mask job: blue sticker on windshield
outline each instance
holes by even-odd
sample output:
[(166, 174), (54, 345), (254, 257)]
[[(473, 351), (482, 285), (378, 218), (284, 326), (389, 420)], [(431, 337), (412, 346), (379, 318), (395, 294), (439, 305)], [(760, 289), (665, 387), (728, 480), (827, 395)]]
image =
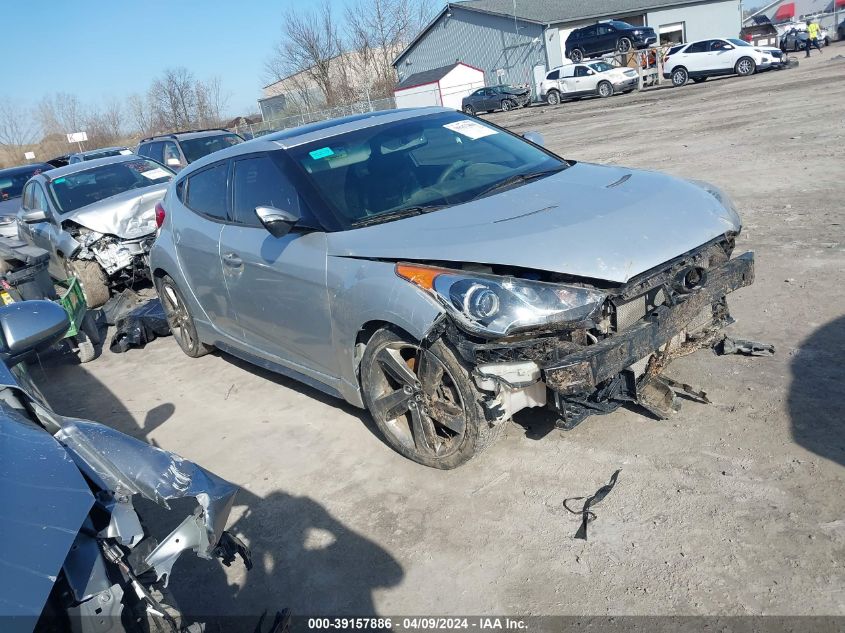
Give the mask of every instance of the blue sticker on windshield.
[(60, 184), (64, 182), (65, 182), (66, 179), (63, 177), (64, 178), (59, 178), (54, 180), (53, 183), (56, 184)]
[(325, 147), (309, 152), (310, 157), (315, 160), (328, 157), (334, 155), (333, 150), (329, 147)]

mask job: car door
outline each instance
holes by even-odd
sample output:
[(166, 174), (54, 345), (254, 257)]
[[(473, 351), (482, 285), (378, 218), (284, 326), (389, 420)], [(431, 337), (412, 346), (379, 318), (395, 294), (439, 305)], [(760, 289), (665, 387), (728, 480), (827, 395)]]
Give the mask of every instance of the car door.
[(332, 334), (326, 280), (326, 237), (324, 232), (297, 228), (282, 237), (274, 237), (260, 222), (255, 212), (257, 206), (274, 207), (300, 216), (307, 215), (298, 193), (285, 172), (284, 156), (259, 153), (234, 159), (231, 180), (232, 222), (224, 227), (221, 237), (221, 255), (228, 294), (235, 307), (245, 344), (252, 352), (322, 381), (337, 376), (336, 358), (331, 344)]
[(583, 64), (579, 64), (574, 67), (573, 71), (574, 93), (579, 94), (590, 92), (595, 90), (595, 82), (589, 73), (589, 67)]
[(59, 217), (52, 208), (47, 197), (45, 190), (40, 182), (34, 181), (27, 184), (22, 200), (21, 213), (34, 210), (41, 210), (45, 212), (47, 218), (43, 221), (30, 223), (19, 222), (21, 236), (28, 242), (50, 253), (50, 259), (48, 267), (50, 275), (57, 279), (63, 279), (67, 277), (63, 259), (60, 255), (58, 246), (61, 240), (61, 226)]
[(740, 53), (736, 47), (724, 40), (718, 39), (710, 41), (710, 51), (708, 55), (708, 70), (715, 70), (719, 72), (727, 72), (733, 69)]
[(675, 65), (683, 65), (691, 75), (702, 73), (707, 70), (709, 50), (709, 40), (702, 40), (691, 44), (686, 48), (681, 59)]
[(483, 109), (481, 106), (481, 102), (483, 98), (484, 89), (482, 88), (475, 91), (469, 95), (467, 99), (467, 102), (475, 111)]
[(228, 217), (228, 182), (229, 161), (223, 160), (193, 173), (187, 179), (177, 182), (175, 201), (167, 203), (180, 206), (177, 213), (171, 215), (171, 225), (180, 267), (189, 287), (183, 288), (183, 292), (192, 294), (212, 325), (223, 334), (238, 339), (242, 337), (234, 308), (227, 294), (220, 255), (220, 236)]
[(574, 95), (577, 91), (576, 79), (574, 75), (574, 66), (568, 66), (561, 69), (559, 82), (561, 93), (565, 95)]
[(597, 32), (597, 26), (591, 26), (583, 28), (580, 39), (579, 45), (584, 51), (588, 55), (596, 53), (598, 49)]
[(608, 24), (600, 24), (596, 26), (595, 52), (602, 53), (611, 52), (615, 50), (617, 32), (615, 28)]

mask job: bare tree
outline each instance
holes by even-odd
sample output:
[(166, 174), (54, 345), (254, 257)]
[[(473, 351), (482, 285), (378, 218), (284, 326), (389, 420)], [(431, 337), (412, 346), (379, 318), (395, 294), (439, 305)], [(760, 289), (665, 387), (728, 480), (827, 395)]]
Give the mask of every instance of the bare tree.
[(135, 131), (142, 136), (150, 135), (156, 131), (153, 119), (152, 109), (148, 97), (137, 94), (134, 94), (129, 97), (127, 106)]
[(266, 64), (267, 73), (276, 81), (301, 73), (315, 84), (321, 93), (326, 104), (333, 105), (338, 101), (338, 92), (333, 81), (333, 70), (340, 63), (337, 59), (343, 51), (337, 25), (330, 5), (325, 0), (314, 9), (301, 14), (290, 8), (284, 13), (282, 38), (276, 46), (273, 54)]
[(224, 114), (229, 98), (229, 94), (223, 92), (220, 78), (215, 76), (205, 82), (197, 81), (195, 86), (197, 109), (197, 120), (200, 125), (211, 127), (220, 125), (223, 119)]
[(23, 148), (35, 142), (37, 134), (37, 126), (31, 112), (19, 103), (3, 98), (0, 102), (0, 143), (10, 155), (9, 157), (13, 162), (22, 160)]
[(185, 68), (174, 68), (165, 70), (163, 76), (153, 81), (148, 93), (148, 97), (152, 106), (156, 125), (161, 128), (171, 130), (189, 127), (195, 123), (197, 106), (196, 97), (196, 82), (192, 72)]

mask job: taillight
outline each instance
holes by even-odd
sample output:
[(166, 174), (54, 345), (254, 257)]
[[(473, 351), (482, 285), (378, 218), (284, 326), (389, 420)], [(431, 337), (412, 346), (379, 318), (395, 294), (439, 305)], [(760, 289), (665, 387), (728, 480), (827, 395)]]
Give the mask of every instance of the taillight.
[(165, 210), (160, 202), (155, 205), (155, 219), (157, 227), (160, 228), (163, 224), (166, 214)]

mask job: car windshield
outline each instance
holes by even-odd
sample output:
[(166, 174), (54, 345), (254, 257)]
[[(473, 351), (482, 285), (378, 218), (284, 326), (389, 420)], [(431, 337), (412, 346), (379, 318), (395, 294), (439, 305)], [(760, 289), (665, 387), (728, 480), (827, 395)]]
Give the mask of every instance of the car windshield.
[(485, 122), (456, 113), (441, 113), (374, 126), (290, 149), (291, 156), (303, 169), (308, 179), (333, 211), (342, 227), (348, 228), (361, 224), (387, 220), (405, 213), (418, 213), (466, 202), (511, 179), (514, 187), (539, 175), (568, 167), (567, 163), (515, 136)]
[(0, 170), (0, 200), (5, 200), (20, 197), (25, 183), (32, 177), (52, 167), (40, 165), (27, 170), (17, 170), (11, 171)]
[(167, 182), (172, 178), (173, 172), (159, 164), (147, 159), (138, 159), (100, 166), (53, 179), (48, 186), (60, 213), (67, 213), (130, 190)]
[(181, 140), (180, 143), (185, 157), (189, 163), (193, 162), (207, 155), (212, 153), (242, 142), (241, 137), (233, 133), (226, 133), (224, 134), (205, 136), (191, 139)]
[(618, 29), (624, 30), (629, 29), (633, 29), (634, 27), (628, 23), (621, 21), (611, 21), (608, 23)]
[(752, 46), (752, 45), (745, 41), (738, 39), (729, 38), (727, 41), (734, 45), (739, 46), (747, 47)]
[(588, 65), (598, 72), (605, 72), (613, 69), (613, 66), (605, 62), (596, 62)]

